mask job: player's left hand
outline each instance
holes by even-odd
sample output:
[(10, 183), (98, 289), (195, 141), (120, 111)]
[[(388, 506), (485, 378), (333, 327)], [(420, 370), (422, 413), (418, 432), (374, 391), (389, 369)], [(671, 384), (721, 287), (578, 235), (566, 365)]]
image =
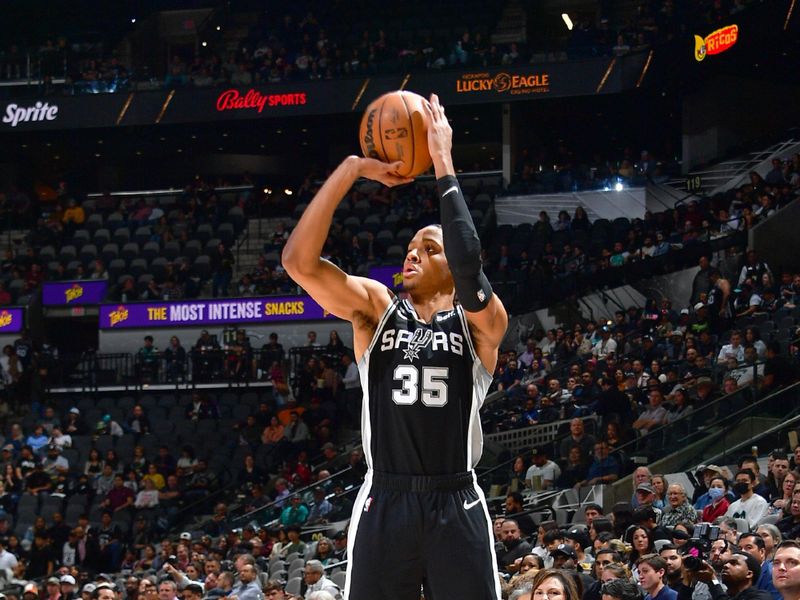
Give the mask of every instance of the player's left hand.
[(437, 157), (450, 157), (452, 148), (452, 129), (446, 116), (444, 108), (440, 103), (437, 94), (431, 94), (430, 101), (424, 105), (425, 109), (427, 124), (429, 152), (435, 161)]
[(358, 157), (358, 172), (359, 176), (372, 180), (377, 181), (389, 187), (410, 183), (414, 181), (413, 178), (403, 177), (397, 174), (403, 166), (402, 162), (387, 163), (371, 158)]

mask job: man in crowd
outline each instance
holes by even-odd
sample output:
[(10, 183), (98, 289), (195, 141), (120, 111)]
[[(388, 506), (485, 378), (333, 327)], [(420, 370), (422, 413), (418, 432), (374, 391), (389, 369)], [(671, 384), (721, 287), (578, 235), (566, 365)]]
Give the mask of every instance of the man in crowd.
[(533, 464), (528, 470), (525, 477), (527, 483), (535, 490), (543, 490), (552, 489), (556, 480), (558, 479), (561, 473), (561, 469), (554, 461), (548, 460), (548, 451), (546, 447), (542, 447), (533, 451)]
[(337, 600), (341, 599), (340, 591), (337, 585), (325, 576), (324, 572), (324, 568), (321, 562), (317, 560), (309, 560), (304, 567), (304, 575), (305, 581), (308, 587), (305, 596), (308, 599), (312, 593), (320, 591), (325, 591), (329, 593)]
[(764, 540), (756, 533), (745, 533), (740, 536), (738, 544), (742, 551), (746, 552), (752, 556), (759, 560), (761, 569), (760, 577), (756, 580), (755, 587), (759, 589), (767, 592), (772, 596), (773, 600), (781, 600), (781, 595), (776, 589), (773, 584), (773, 572), (772, 562), (767, 559), (767, 553)]
[[(724, 563), (719, 581), (715, 571), (709, 564), (704, 562), (699, 570), (688, 572), (691, 581), (703, 581), (709, 585), (712, 600), (773, 600), (769, 593), (755, 587), (761, 571), (758, 559), (742, 551), (738, 551), (731, 554)], [(720, 584), (720, 580), (726, 587), (724, 588)]]
[(666, 562), (660, 556), (653, 554), (643, 556), (638, 562), (639, 578), (640, 585), (646, 594), (645, 600), (677, 600), (678, 596), (676, 592), (664, 584), (664, 579), (666, 571)]
[(726, 516), (736, 519), (746, 519), (750, 528), (755, 529), (759, 521), (766, 515), (768, 508), (768, 502), (761, 496), (754, 493), (754, 486), (756, 482), (756, 474), (750, 469), (741, 469), (736, 475), (733, 489), (735, 493), (739, 495), (739, 499), (731, 504), (727, 511)]
[(517, 522), (513, 519), (506, 519), (502, 522), (501, 533), (501, 541), (497, 546), (497, 553), (498, 567), (501, 571), (505, 571), (508, 565), (512, 565), (517, 558), (521, 558), (531, 551), (531, 545), (526, 541), (522, 539), (520, 530)]
[(773, 560), (773, 582), (776, 589), (782, 596), (784, 600), (800, 600), (800, 542), (793, 540), (787, 540), (780, 544), (777, 549)]
[(566, 437), (561, 443), (559, 449), (560, 457), (562, 461), (568, 461), (570, 449), (574, 446), (578, 446), (581, 450), (582, 459), (585, 460), (591, 455), (595, 442), (594, 436), (585, 433), (585, 427), (582, 419), (578, 418), (573, 418), (570, 423), (570, 436)]

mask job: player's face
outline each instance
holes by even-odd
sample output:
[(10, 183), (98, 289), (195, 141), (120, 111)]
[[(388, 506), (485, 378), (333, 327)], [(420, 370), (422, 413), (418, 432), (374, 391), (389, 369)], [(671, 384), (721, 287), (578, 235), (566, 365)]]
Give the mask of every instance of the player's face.
[(403, 286), (408, 291), (429, 289), (433, 291), (441, 291), (445, 289), (452, 289), (452, 278), (444, 251), (442, 231), (439, 227), (429, 226), (419, 230), (409, 244), (403, 267)]

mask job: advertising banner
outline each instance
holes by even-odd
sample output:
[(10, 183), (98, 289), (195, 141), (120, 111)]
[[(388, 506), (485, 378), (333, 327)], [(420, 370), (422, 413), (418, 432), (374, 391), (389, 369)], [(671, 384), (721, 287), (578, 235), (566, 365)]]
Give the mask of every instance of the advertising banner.
[(119, 94), (101, 94), (88, 96), (70, 97), (56, 96), (44, 98), (30, 97), (18, 98), (3, 98), (0, 102), (0, 132), (35, 131), (113, 126), (119, 117), (130, 95), (120, 92)]
[(242, 323), (265, 323), (285, 321), (309, 321), (335, 317), (326, 311), (308, 296), (245, 298), (218, 300), (201, 300), (174, 302), (120, 303), (100, 305), (100, 329), (172, 327), (207, 325), (232, 325)]
[(165, 123), (175, 123), (199, 121), (216, 121), (308, 115), (330, 114), (350, 112), (366, 82), (361, 79), (320, 81), (290, 84), (276, 84), (258, 87), (179, 90), (167, 107), (160, 122)]
[(42, 300), (44, 305), (51, 306), (96, 304), (104, 302), (108, 286), (106, 280), (81, 280), (75, 281), (44, 283), (42, 290)]
[(15, 307), (13, 308), (4, 308), (0, 309), (0, 334), (13, 333), (20, 332), (24, 326), (24, 309), (20, 307)]
[[(647, 53), (638, 53), (615, 58), (607, 57), (471, 69), (417, 71), (377, 77), (293, 82), (235, 87), (165, 89), (71, 96), (15, 97), (13, 90), (0, 95), (0, 132), (45, 130), (258, 119), (292, 116), (359, 113), (374, 99), (388, 91), (405, 89), (425, 95), (436, 92), (445, 105), (493, 103), (544, 98), (615, 93), (634, 87), (640, 75)], [(704, 39), (703, 52), (710, 54), (722, 51), (735, 37), (721, 30)]]
[(393, 290), (402, 288), (402, 268), (399, 266), (383, 266), (370, 268), (368, 274), (369, 278), (384, 284), (389, 288)]

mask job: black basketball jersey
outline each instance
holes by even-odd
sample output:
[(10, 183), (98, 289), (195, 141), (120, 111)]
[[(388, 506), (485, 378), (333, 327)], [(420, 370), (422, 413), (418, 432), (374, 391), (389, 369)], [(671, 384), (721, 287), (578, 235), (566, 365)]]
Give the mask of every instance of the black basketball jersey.
[(409, 301), (395, 298), (382, 317), (369, 346), (358, 364), (363, 391), (362, 432), (366, 461), (370, 468), (380, 472), (410, 475), (441, 475), (465, 472), (473, 468), (482, 454), (482, 435), (479, 412), (492, 378), (476, 355), (464, 312), (460, 306), (435, 314), (430, 324), (420, 319)]

